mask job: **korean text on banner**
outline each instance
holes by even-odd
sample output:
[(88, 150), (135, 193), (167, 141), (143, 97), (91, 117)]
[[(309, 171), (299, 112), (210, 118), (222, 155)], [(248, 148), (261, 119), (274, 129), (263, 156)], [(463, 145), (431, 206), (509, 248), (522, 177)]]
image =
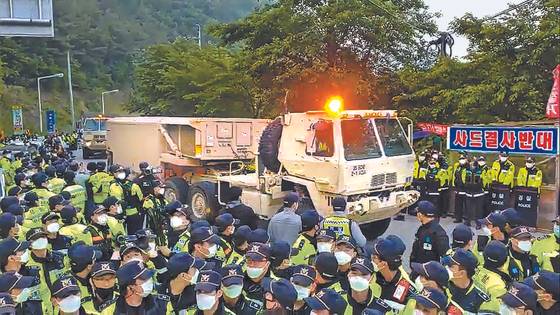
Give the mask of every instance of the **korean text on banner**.
[(20, 107), (14, 107), (12, 110), (13, 130), (13, 134), (16, 135), (20, 135), (24, 133), (23, 124), (23, 115), (22, 108)]
[(524, 154), (557, 155), (559, 152), (559, 128), (554, 126), (550, 127), (494, 127), (490, 126), (486, 127), (470, 126), (451, 126), (449, 130), (448, 139), (448, 149), (459, 151), (490, 152), (497, 152), (504, 151), (514, 154)]

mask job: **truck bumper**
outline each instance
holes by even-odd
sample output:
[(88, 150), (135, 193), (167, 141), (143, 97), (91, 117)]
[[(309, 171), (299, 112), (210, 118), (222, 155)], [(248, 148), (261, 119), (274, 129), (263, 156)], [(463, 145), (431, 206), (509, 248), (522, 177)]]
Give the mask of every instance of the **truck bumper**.
[(354, 202), (349, 202), (347, 206), (348, 212), (348, 217), (360, 223), (366, 223), (389, 218), (395, 215), (402, 209), (414, 204), (420, 198), (420, 192), (413, 190), (403, 191), (391, 192), (388, 197), (383, 198), (377, 197), (366, 197)]

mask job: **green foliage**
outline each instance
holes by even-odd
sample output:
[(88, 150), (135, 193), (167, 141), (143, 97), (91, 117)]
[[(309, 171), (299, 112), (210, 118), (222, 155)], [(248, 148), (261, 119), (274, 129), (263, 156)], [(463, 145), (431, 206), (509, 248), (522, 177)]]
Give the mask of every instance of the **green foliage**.
[(465, 61), (442, 59), (432, 68), (425, 71), (409, 68), (398, 73), (404, 88), (394, 99), (398, 107), (418, 120), (429, 121), (475, 123), (484, 123), (500, 121), (518, 121), (544, 118), (545, 106), (552, 83), (552, 70), (560, 61), (558, 22), (560, 18), (560, 6), (557, 1), (539, 0), (532, 5), (515, 11), (500, 19), (487, 21), (475, 18), (468, 14), (454, 22), (455, 32), (466, 36), (470, 41), (469, 53)]

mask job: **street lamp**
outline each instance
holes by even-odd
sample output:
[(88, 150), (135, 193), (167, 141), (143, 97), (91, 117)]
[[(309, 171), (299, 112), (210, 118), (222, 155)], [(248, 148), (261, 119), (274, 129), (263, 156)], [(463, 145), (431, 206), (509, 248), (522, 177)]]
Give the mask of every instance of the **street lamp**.
[(102, 92), (101, 99), (102, 97), (102, 114), (105, 115), (105, 107), (104, 96), (107, 94), (119, 92), (119, 90), (118, 89), (114, 89), (116, 90), (106, 91)]
[(202, 37), (201, 39), (202, 32), (201, 25), (197, 23), (197, 24), (194, 25), (197, 26), (198, 32), (198, 43), (200, 49), (202, 45)]
[(61, 78), (65, 75), (62, 73), (58, 73), (56, 74), (39, 77), (37, 79), (38, 99), (38, 105), (40, 125), (40, 131), (42, 134), (43, 130), (42, 109), (41, 96), (40, 81), (44, 79), (57, 78)]

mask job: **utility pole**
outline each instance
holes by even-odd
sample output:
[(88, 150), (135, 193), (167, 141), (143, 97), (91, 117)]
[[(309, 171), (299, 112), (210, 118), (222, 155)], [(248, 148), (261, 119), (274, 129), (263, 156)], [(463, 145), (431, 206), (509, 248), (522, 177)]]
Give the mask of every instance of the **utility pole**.
[(120, 91), (118, 89), (114, 89), (116, 90), (106, 91), (102, 92), (101, 98), (102, 102), (102, 114), (105, 115), (105, 103), (104, 98), (106, 94), (115, 93)]
[(73, 97), (72, 78), (71, 61), (70, 56), (70, 52), (68, 49), (67, 54), (67, 64), (68, 80), (68, 84), (70, 101), (70, 105), (72, 122), (72, 129), (73, 131), (76, 126), (75, 121), (75, 111)]
[(194, 24), (197, 26), (198, 30), (198, 43), (200, 49), (202, 45), (201, 29), (201, 25), (197, 23), (198, 24)]
[(39, 122), (41, 134), (43, 131), (42, 109), (41, 96), (40, 81), (44, 79), (57, 78), (61, 78), (65, 75), (62, 73), (58, 73), (56, 74), (50, 75), (37, 78), (38, 99)]

